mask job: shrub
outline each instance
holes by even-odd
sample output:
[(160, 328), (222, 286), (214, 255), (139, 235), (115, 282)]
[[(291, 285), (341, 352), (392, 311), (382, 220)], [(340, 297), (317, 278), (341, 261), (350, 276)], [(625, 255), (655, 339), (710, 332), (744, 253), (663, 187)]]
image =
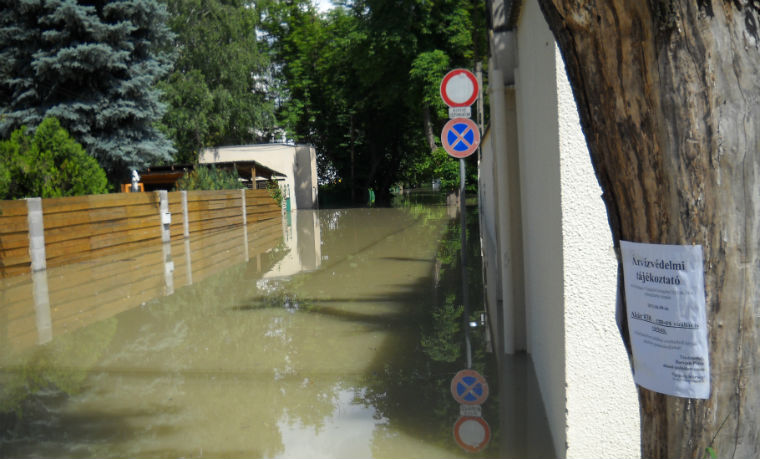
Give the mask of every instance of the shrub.
[(267, 182), (267, 189), (271, 197), (277, 202), (278, 206), (282, 205), (283, 198), (283, 194), (281, 189), (277, 180), (271, 179)]
[(175, 190), (210, 190), (233, 189), (239, 189), (243, 187), (239, 181), (237, 172), (234, 170), (230, 171), (218, 169), (214, 166), (209, 167), (203, 166), (197, 166), (194, 170), (187, 173), (175, 183)]
[(35, 129), (29, 129), (23, 126), (12, 133), (9, 140), (0, 141), (0, 199), (14, 199), (28, 197), (40, 197), (44, 198), (105, 193), (109, 191), (105, 171), (98, 165), (97, 161), (86, 153), (81, 145), (74, 140), (55, 118), (48, 117)]

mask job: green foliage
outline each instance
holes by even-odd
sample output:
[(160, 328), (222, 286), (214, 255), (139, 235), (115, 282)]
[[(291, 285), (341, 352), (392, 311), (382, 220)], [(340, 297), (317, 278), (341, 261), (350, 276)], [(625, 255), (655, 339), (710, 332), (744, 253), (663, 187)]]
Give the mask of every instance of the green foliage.
[[(430, 184), (433, 179), (440, 179), (441, 183), (441, 190), (446, 191), (453, 191), (459, 188), (459, 160), (448, 155), (442, 147), (439, 147), (432, 152), (415, 157), (402, 159), (403, 169), (398, 179), (406, 182), (411, 185), (416, 186), (423, 184)], [(468, 182), (472, 183), (472, 177), (468, 177)]]
[(176, 34), (175, 45), (177, 57), (172, 73), (160, 84), (169, 108), (162, 123), (177, 147), (176, 162), (193, 162), (200, 148), (215, 145), (250, 143), (270, 139), (273, 134), (274, 118), (274, 105), (270, 83), (267, 76), (269, 63), (266, 43), (257, 39), (256, 30), (259, 23), (257, 2), (252, 3), (241, 0), (164, 0), (171, 15), (169, 22), (172, 31)]
[(72, 0), (0, 0), (3, 13), (0, 22), (0, 134), (7, 137), (17, 127), (38, 125), (47, 116), (56, 117), (71, 134), (101, 165), (112, 179), (117, 180), (128, 174), (130, 168), (139, 168), (171, 158), (172, 144), (153, 126), (163, 115), (164, 107), (153, 84), (170, 69), (169, 40), (171, 34), (165, 25), (166, 11), (156, 0), (94, 1), (86, 3)]
[(269, 180), (267, 183), (267, 189), (271, 197), (277, 202), (278, 206), (282, 206), (283, 197), (282, 190), (279, 185), (279, 183), (275, 180)]
[(33, 131), (24, 127), (14, 130), (9, 140), (0, 141), (0, 199), (11, 199), (27, 197), (55, 197), (105, 193), (108, 189), (106, 175), (95, 159), (86, 154), (83, 148), (61, 126), (57, 119), (48, 117)]
[[(12, 184), (11, 177), (11, 172), (9, 168), (10, 164), (4, 158), (0, 158), (0, 199), (8, 199), (5, 197), (9, 196), (9, 192)], [(2, 213), (0, 210), (0, 216)], [(2, 154), (1, 151), (0, 149), (0, 154)]]
[(416, 85), (422, 96), (422, 103), (429, 107), (434, 108), (439, 118), (446, 117), (446, 107), (440, 95), (440, 85), (442, 78), (450, 69), (450, 58), (444, 51), (436, 49), (436, 50), (424, 52), (418, 55), (412, 63), (410, 74), (412, 80)]
[(421, 344), (424, 351), (431, 359), (441, 362), (454, 362), (460, 359), (462, 352), (461, 342), (458, 338), (461, 330), (463, 307), (455, 305), (456, 295), (451, 294), (446, 297), (445, 303), (439, 308), (432, 310), (432, 329), (428, 332), (421, 335)]
[(417, 161), (426, 162), (431, 149), (426, 142), (425, 129), (437, 131), (443, 126), (445, 111), (437, 93), (440, 81), (450, 66), (473, 67), (485, 48), (482, 4), (463, 0), (361, 0), (345, 3), (321, 16), (304, 0), (292, 2), (272, 2), (265, 7), (266, 17), (263, 27), (272, 42), (276, 61), (281, 63), (276, 76), (282, 87), (283, 103), (278, 111), (279, 121), (294, 140), (315, 145), (320, 155), (320, 176), (325, 183), (343, 179), (357, 201), (364, 200), (360, 190), (374, 189), (380, 202), (387, 200), (390, 187)]
[(238, 179), (237, 171), (231, 170), (218, 169), (214, 166), (209, 167), (201, 166), (197, 166), (194, 170), (185, 174), (183, 177), (178, 180), (175, 186), (175, 190), (208, 190), (239, 189), (243, 187)]

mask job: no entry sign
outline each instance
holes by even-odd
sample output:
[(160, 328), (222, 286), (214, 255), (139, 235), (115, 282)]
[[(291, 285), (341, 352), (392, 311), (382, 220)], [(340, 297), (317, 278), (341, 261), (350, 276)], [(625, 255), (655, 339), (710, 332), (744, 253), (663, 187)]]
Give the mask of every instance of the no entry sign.
[(469, 70), (463, 69), (455, 69), (446, 74), (442, 81), (440, 88), (440, 93), (443, 100), (449, 107), (468, 107), (472, 105), (478, 97), (479, 87), (477, 79)]
[(473, 121), (467, 118), (455, 118), (446, 123), (443, 129), (441, 136), (442, 143), (445, 150), (450, 156), (461, 159), (471, 155), (478, 147), (480, 140), (480, 133), (477, 124)]

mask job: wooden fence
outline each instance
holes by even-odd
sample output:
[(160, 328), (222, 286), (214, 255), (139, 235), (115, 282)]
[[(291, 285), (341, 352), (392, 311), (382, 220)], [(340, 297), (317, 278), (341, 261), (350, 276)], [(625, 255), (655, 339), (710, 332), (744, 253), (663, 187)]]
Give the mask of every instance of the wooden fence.
[[(168, 234), (172, 241), (200, 232), (242, 226), (244, 215), (246, 224), (280, 217), (280, 209), (266, 190), (224, 190), (179, 192), (129, 193), (35, 200), (0, 201), (0, 277), (7, 277), (108, 255), (153, 245)], [(162, 217), (172, 221), (166, 229), (162, 223), (161, 196), (167, 201), (169, 216)], [(35, 214), (41, 214), (41, 225), (31, 228), (29, 223), (35, 221)]]
[[(165, 226), (160, 214), (162, 193), (142, 193), (41, 200), (46, 268), (31, 273), (34, 241), (30, 244), (30, 234), (25, 201), (0, 201), (0, 237), (4, 278), (0, 278), (0, 339), (15, 350), (47, 342), (55, 335), (66, 333), (132, 308), (152, 299), (172, 293), (177, 288), (200, 281), (231, 266), (255, 259), (252, 269), (262, 270), (260, 256), (280, 243), (283, 234), (281, 210), (265, 190), (163, 193), (172, 221)], [(161, 239), (168, 236), (168, 243)]]

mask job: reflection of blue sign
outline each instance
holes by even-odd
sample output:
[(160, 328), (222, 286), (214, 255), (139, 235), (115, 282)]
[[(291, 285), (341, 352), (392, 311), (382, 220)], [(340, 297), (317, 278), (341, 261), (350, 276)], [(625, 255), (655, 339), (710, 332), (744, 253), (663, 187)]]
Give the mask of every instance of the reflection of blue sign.
[(476, 123), (469, 119), (465, 118), (454, 118), (447, 123), (444, 127), (441, 137), (444, 148), (451, 156), (458, 158), (463, 158), (468, 156), (476, 150), (480, 141), (480, 133)]
[(457, 402), (467, 405), (480, 405), (486, 400), (489, 394), (488, 384), (484, 378), (477, 372), (473, 370), (462, 370), (456, 374), (451, 383), (451, 391), (452, 395)]

